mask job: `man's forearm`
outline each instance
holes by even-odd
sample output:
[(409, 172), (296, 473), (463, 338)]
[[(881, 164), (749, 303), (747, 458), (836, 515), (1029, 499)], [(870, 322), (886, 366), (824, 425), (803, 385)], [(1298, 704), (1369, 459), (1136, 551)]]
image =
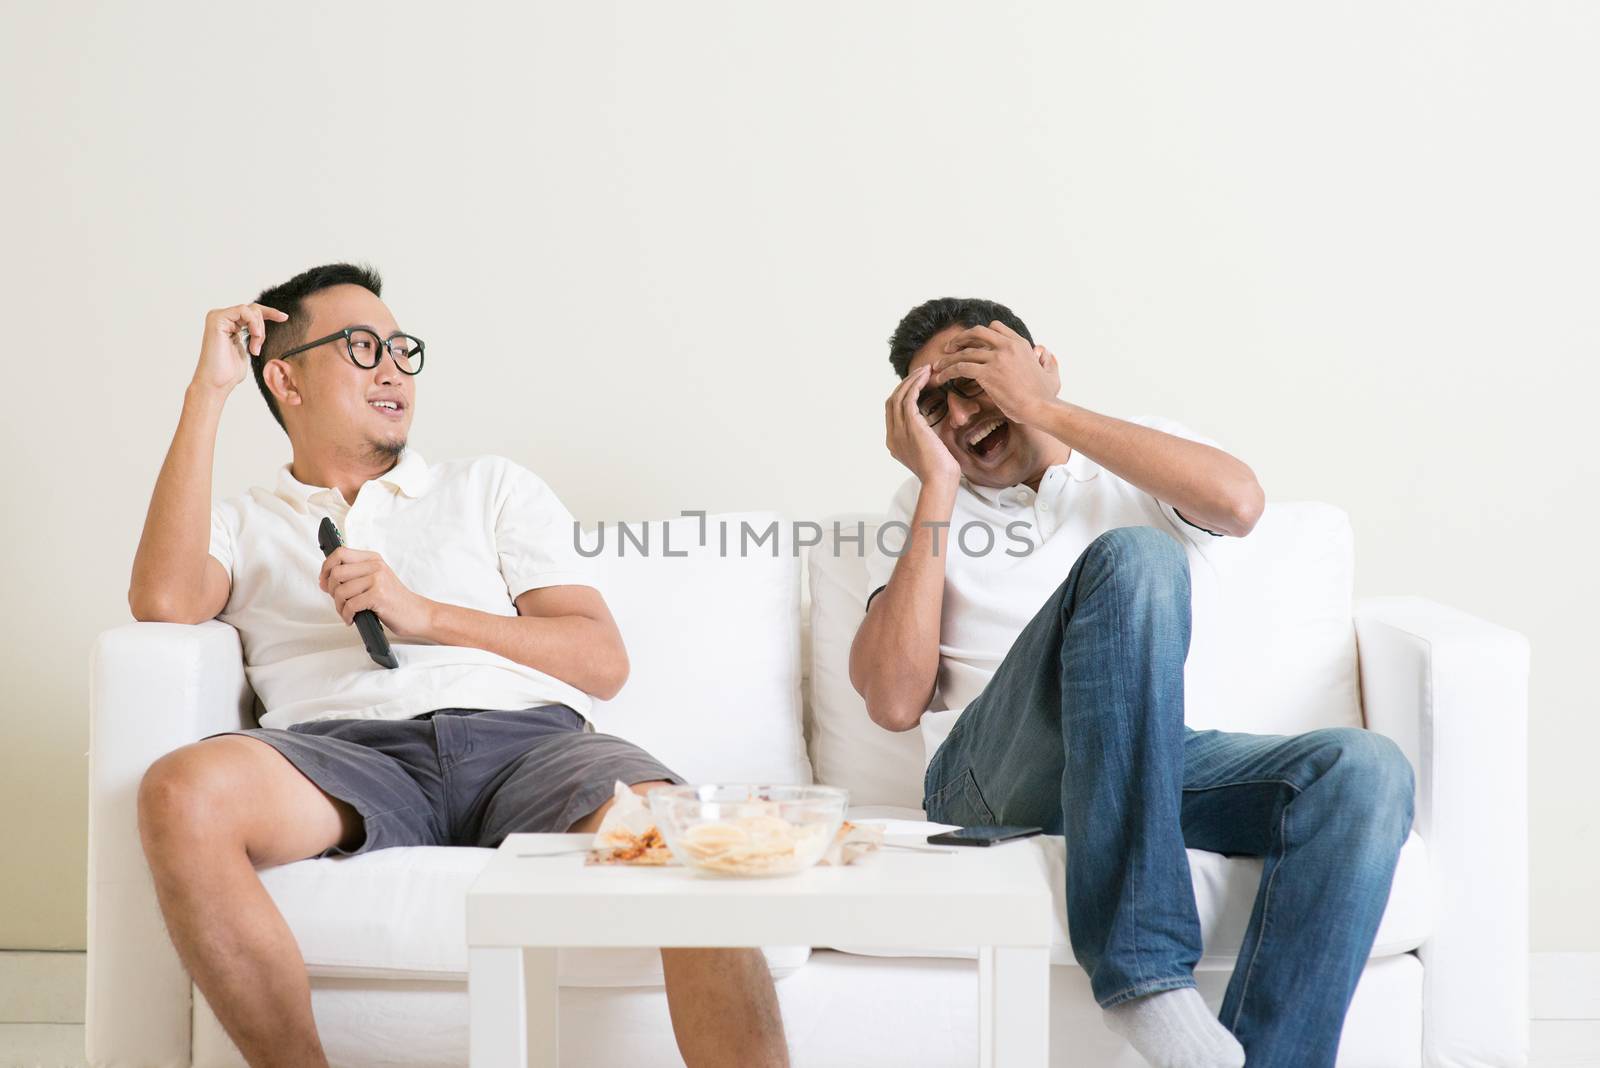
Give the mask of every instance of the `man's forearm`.
[(483, 649), (550, 675), (602, 700), (616, 696), (628, 674), (627, 656), (610, 626), (585, 616), (501, 616), (440, 602), (429, 602), (429, 627), (423, 637), (441, 644)]
[(955, 481), (922, 488), (905, 545), (887, 585), (874, 599), (851, 648), (850, 666), (852, 683), (865, 700), (870, 716), (881, 726), (893, 730), (907, 730), (916, 725), (930, 701), (937, 679), (945, 563), (953, 533), (949, 528), (956, 488)]
[(137, 619), (171, 613), (183, 614), (202, 589), (209, 544), (212, 475), (216, 438), (227, 394), (193, 383), (186, 392), (179, 424), (154, 488), (132, 570), (128, 601)]
[(1264, 505), (1264, 495), (1252, 470), (1238, 459), (1221, 450), (1120, 419), (1103, 415), (1058, 399), (1048, 404), (1034, 423), (1042, 429), (1126, 481), (1174, 507), (1191, 521), (1208, 529), (1241, 537), (1251, 531)]

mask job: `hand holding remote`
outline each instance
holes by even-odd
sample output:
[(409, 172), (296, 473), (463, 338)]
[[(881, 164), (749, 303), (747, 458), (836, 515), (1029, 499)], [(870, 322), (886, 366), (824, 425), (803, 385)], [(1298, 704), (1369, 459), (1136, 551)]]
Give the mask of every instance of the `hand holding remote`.
[[(356, 611), (353, 621), (359, 632), (369, 655), (375, 663), (386, 668), (397, 668), (398, 662), (390, 647), (379, 620), (371, 609)], [(342, 537), (330, 517), (324, 517), (319, 527), (318, 539), (325, 558), (331, 555), (342, 546)]]

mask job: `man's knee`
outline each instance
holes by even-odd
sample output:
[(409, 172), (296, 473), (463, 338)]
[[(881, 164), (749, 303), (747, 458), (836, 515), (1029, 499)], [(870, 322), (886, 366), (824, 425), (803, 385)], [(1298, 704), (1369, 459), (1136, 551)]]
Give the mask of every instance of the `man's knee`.
[(229, 735), (195, 743), (170, 753), (151, 766), (140, 785), (138, 807), (141, 838), (153, 869), (176, 857), (191, 866), (199, 856), (230, 863), (241, 857), (259, 868), (315, 856), (335, 844), (354, 849), (364, 829), (359, 815), (350, 804), (333, 799), (302, 774), (271, 745), (251, 738)]
[(1107, 555), (1117, 566), (1136, 566), (1187, 570), (1187, 558), (1183, 549), (1175, 539), (1153, 527), (1145, 526), (1130, 526), (1111, 529), (1096, 537), (1086, 549), (1086, 554)]
[(171, 855), (190, 859), (203, 856), (231, 864), (240, 857), (257, 867), (273, 866), (319, 855), (331, 847), (357, 848), (365, 831), (362, 818), (352, 804), (329, 795), (269, 743), (245, 736), (226, 735), (196, 743), (168, 754), (149, 768), (139, 790), (139, 823), (146, 854), (154, 866)]
[(221, 754), (208, 749), (202, 744), (194, 744), (174, 751), (156, 761), (146, 772), (140, 784), (137, 802), (138, 823), (146, 854), (153, 860), (168, 849), (183, 848), (201, 840), (225, 837), (229, 827), (228, 813), (239, 784), (229, 773)]
[(1412, 765), (1398, 745), (1389, 737), (1363, 727), (1329, 728), (1327, 742), (1332, 758), (1324, 774), (1330, 777), (1341, 808), (1367, 820), (1374, 828), (1387, 829), (1402, 839), (1411, 827), (1414, 807), (1415, 775)]
[(1083, 553), (1083, 566), (1095, 578), (1114, 576), (1119, 588), (1145, 593), (1156, 592), (1180, 593), (1187, 598), (1189, 587), (1189, 567), (1186, 552), (1173, 538), (1151, 526), (1113, 528), (1094, 539)]

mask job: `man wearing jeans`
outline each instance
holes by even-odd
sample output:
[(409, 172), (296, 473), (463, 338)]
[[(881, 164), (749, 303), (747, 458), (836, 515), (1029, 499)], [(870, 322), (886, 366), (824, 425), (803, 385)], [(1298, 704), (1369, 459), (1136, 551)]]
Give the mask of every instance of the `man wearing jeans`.
[[(929, 754), (924, 803), (930, 820), (947, 823), (1036, 825), (1066, 838), (1068, 935), (1109, 1025), (1158, 1068), (1237, 1066), (1299, 1068), (1334, 1065), (1345, 1012), (1369, 954), (1412, 817), (1413, 773), (1397, 746), (1382, 736), (1352, 727), (1281, 736), (1190, 730), (1185, 724), (1184, 670), (1192, 620), (1187, 546), (1204, 557), (1249, 533), (1263, 509), (1263, 493), (1248, 466), (1172, 423), (1111, 419), (1061, 399), (1058, 363), (1008, 308), (990, 301), (941, 298), (912, 309), (891, 337), (891, 362), (902, 381), (886, 402), (887, 447), (915, 475), (896, 496), (890, 513), (909, 529), (898, 557), (876, 549), (869, 556), (872, 596), (852, 649), (849, 672), (875, 723), (895, 731), (922, 726)], [(1263, 877), (1218, 1021), (1196, 991), (1193, 971), (1203, 949), (1185, 847), (1264, 857)]]

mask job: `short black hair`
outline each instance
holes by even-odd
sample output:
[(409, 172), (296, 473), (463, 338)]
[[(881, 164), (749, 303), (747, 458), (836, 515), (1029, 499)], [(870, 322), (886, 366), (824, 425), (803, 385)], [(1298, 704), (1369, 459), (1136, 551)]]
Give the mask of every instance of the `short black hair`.
[(1021, 319), (1007, 307), (997, 302), (976, 298), (959, 298), (947, 297), (930, 300), (914, 308), (901, 319), (890, 339), (890, 362), (898, 377), (905, 379), (912, 358), (935, 334), (954, 325), (970, 328), (999, 320), (1033, 344), (1031, 333)]
[(373, 267), (340, 262), (311, 268), (278, 285), (262, 290), (256, 302), (281, 311), (290, 317), (286, 322), (269, 321), (260, 355), (252, 357), (251, 364), (256, 382), (274, 419), (287, 431), (279, 406), (264, 380), (263, 369), (267, 361), (307, 340), (307, 325), (304, 306), (305, 299), (315, 293), (334, 286), (348, 284), (358, 285), (381, 298), (382, 280)]

